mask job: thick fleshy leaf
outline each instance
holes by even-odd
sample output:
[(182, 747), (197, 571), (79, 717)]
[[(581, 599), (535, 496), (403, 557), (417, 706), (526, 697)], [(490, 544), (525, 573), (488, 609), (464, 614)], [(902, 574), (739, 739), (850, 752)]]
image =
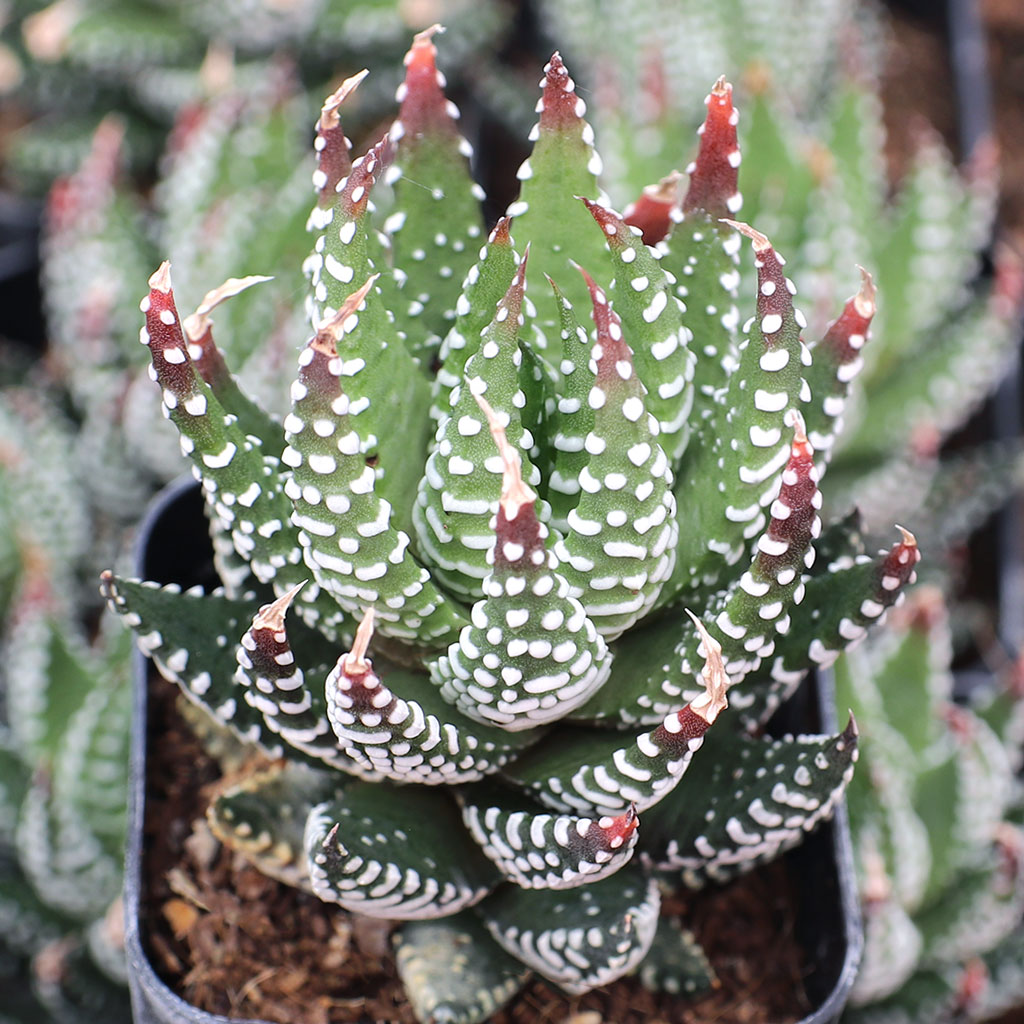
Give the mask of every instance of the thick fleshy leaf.
[(459, 597), (480, 598), (483, 580), (490, 573), (487, 558), (495, 539), (491, 523), (501, 493), (503, 465), (485, 428), (485, 420), (475, 400), (479, 394), (502, 416), (509, 442), (522, 450), (524, 461), (523, 479), (534, 488), (539, 483), (539, 475), (526, 458), (534, 440), (523, 427), (519, 410), (523, 404), (519, 373), (521, 359), (517, 335), (523, 323), (523, 297), (527, 259), (525, 254), (491, 321), (482, 333), (479, 348), (466, 363), (463, 382), (452, 392), (450, 412), (438, 428), (435, 449), (430, 453), (412, 512), (420, 550), (435, 568), (437, 577)]
[[(576, 197), (582, 196), (601, 201), (597, 177), (601, 169), (601, 160), (593, 146), (593, 130), (583, 118), (587, 108), (557, 51), (544, 69), (543, 92), (538, 105), (539, 119), (530, 136), (535, 149), (517, 172), (522, 185), (519, 197), (506, 211), (515, 221), (519, 245), (531, 244), (534, 280), (539, 283), (543, 274), (554, 280), (573, 306), (585, 309), (586, 289), (569, 266), (570, 258), (585, 267), (605, 266), (606, 254), (601, 233), (596, 230), (589, 214)], [(538, 324), (548, 357), (556, 366), (560, 356), (558, 345), (559, 313), (545, 284), (532, 295), (537, 305)]]
[[(410, 548), (408, 504), (400, 502), (400, 483), (411, 489), (415, 475), (406, 475), (402, 465), (413, 466), (407, 450), (418, 451), (416, 432), (395, 431), (380, 421), (377, 399), (385, 380), (393, 392), (390, 400), (402, 402), (402, 414), (426, 420), (427, 385), (418, 375), (403, 377), (399, 366), (408, 356), (359, 327), (375, 279), (371, 278), (345, 301), (334, 318), (322, 325), (301, 355), (298, 379), (293, 390), (293, 408), (285, 423), (288, 445), (281, 458), (291, 471), (284, 488), (294, 507), (293, 519), (306, 563), (319, 583), (349, 615), (359, 616), (367, 606), (377, 609), (381, 633), (431, 646), (445, 642), (464, 622), (461, 611), (438, 590), (428, 570), (416, 561)], [(404, 457), (398, 456), (398, 442), (407, 449)], [(396, 474), (389, 476), (388, 465), (396, 467)]]
[(356, 783), (347, 787), (341, 796), (314, 807), (306, 823), (305, 848), (309, 860), (313, 892), (320, 898), (373, 918), (430, 919), (449, 916), (480, 901), (500, 879), (498, 872), (466, 834), (456, 807), (448, 795), (427, 787), (398, 787), (385, 783)]
[(544, 805), (568, 813), (618, 816), (632, 805), (641, 813), (665, 797), (679, 782), (708, 731), (726, 705), (725, 691), (728, 684), (722, 665), (720, 647), (699, 625), (707, 660), (702, 674), (706, 690), (683, 708), (666, 716), (658, 728), (641, 734), (630, 742), (620, 734), (568, 728), (561, 730), (541, 748), (526, 752), (504, 775), (525, 788)]
[(619, 978), (637, 966), (651, 946), (658, 923), (660, 896), (655, 880), (632, 864), (610, 878), (568, 893), (548, 890), (527, 890), (508, 885), (477, 908), (493, 937), (505, 950), (572, 995), (579, 994)]
[(554, 549), (564, 567), (563, 572), (602, 635), (612, 640), (644, 616), (658, 598), (674, 564), (678, 529), (669, 460), (660, 443), (660, 427), (647, 405), (647, 395), (634, 367), (633, 354), (623, 335), (622, 324), (603, 291), (585, 271), (597, 334), (590, 361), (596, 371), (587, 401), (593, 410), (593, 422), (583, 444), (590, 458), (579, 474), (580, 498), (567, 517), (568, 531)]
[(683, 307), (674, 294), (672, 277), (665, 271), (656, 251), (649, 249), (640, 236), (638, 228), (631, 228), (618, 214), (599, 204), (583, 200), (605, 235), (615, 273), (611, 293), (626, 341), (632, 353), (637, 375), (646, 390), (645, 403), (660, 426), (660, 443), (673, 465), (677, 464), (689, 441), (694, 394), (693, 382), (696, 360), (691, 333), (683, 322)]
[(545, 812), (519, 797), (480, 786), (463, 791), (460, 795), (463, 819), (471, 835), (508, 880), (526, 889), (567, 889), (590, 884), (613, 874), (631, 859), (639, 836), (637, 814), (631, 807), (617, 817), (588, 818)]
[(429, 367), (455, 315), (462, 282), (473, 262), (473, 255), (484, 230), (480, 205), (485, 193), (470, 177), (467, 158), (473, 153), (469, 144), (457, 131), (458, 108), (444, 96), (445, 79), (436, 66), (436, 50), (431, 39), (438, 26), (418, 33), (405, 59), (406, 75), (397, 95), (402, 107), (389, 133), (396, 154), (389, 176), (400, 213), (389, 220), (394, 263), (402, 294), (396, 311), (399, 327), (407, 332), (410, 351), (424, 367)]
[(648, 990), (692, 997), (719, 986), (719, 981), (703, 950), (692, 933), (680, 925), (676, 918), (663, 915), (659, 920), (653, 944), (640, 966), (639, 973), (641, 982)]
[(477, 917), (470, 911), (440, 920), (407, 922), (397, 929), (393, 938), (398, 973), (418, 1020), (426, 1024), (479, 1024), (488, 1019), (518, 991), (528, 978), (528, 971), (519, 960), (509, 955), (495, 943)]
[(426, 674), (393, 668), (387, 670), (387, 684), (378, 676), (366, 654), (373, 619), (368, 615), (360, 626), (352, 651), (342, 655), (326, 680), (327, 712), (334, 733), (345, 752), (366, 770), (397, 781), (434, 785), (448, 785), (470, 782), (497, 771), (525, 747), (541, 739), (540, 732), (515, 733), (470, 719), (446, 702)]
[(340, 791), (346, 778), (335, 772), (322, 771), (299, 764), (278, 761), (251, 769), (240, 779), (234, 778), (220, 786), (207, 807), (207, 820), (215, 836), (232, 849), (240, 853), (263, 873), (290, 885), (309, 890), (311, 886), (304, 842), (305, 823), (311, 810)]
[(484, 400), (478, 398), (503, 464), (502, 490), (494, 529), (494, 543), (488, 557), (494, 569), (484, 581), (484, 596), (472, 606), (471, 620), (445, 655), (430, 665), (431, 676), (445, 698), (471, 718), (514, 732), (537, 727), (563, 717), (602, 687), (611, 666), (606, 644), (567, 581), (555, 550), (546, 548), (547, 531), (536, 515), (537, 497), (523, 482), (520, 456), (507, 439), (499, 417)]
[(713, 736), (685, 787), (678, 789), (645, 816), (644, 846), (658, 868), (680, 870), (683, 883), (697, 888), (708, 881), (724, 881), (769, 860), (800, 841), (805, 834), (831, 816), (851, 777), (857, 757), (857, 731), (852, 719), (846, 731), (834, 736), (799, 736), (782, 740), (752, 739), (725, 732)]

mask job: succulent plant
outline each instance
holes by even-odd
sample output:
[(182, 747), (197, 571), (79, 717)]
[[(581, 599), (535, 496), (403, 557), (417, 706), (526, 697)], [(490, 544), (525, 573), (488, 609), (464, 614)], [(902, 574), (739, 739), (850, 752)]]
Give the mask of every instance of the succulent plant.
[[(0, 581), (0, 894), (0, 969), (4, 975), (5, 1011), (12, 1020), (45, 1021), (127, 1020), (129, 1015), (119, 917), (130, 711), (131, 645), (110, 616), (97, 629), (98, 601), (85, 601), (86, 578), (97, 570), (89, 561), (92, 521), (85, 488), (76, 473), (72, 427), (45, 389), (23, 385), (0, 389), (0, 536), (5, 541)], [(19, 976), (34, 993), (19, 1010), (15, 993)]]
[[(646, 188), (646, 202), (677, 203), (678, 179), (654, 183), (651, 167), (683, 167), (689, 155), (679, 125), (698, 122), (698, 86), (722, 67), (738, 68), (745, 115), (740, 124), (744, 217), (761, 229), (790, 260), (790, 276), (800, 282), (812, 335), (818, 337), (857, 278), (850, 253), (883, 284), (870, 346), (845, 351), (844, 361), (865, 363), (843, 411), (845, 428), (833, 451), (828, 506), (838, 514), (856, 504), (871, 533), (912, 515), (932, 573), (944, 565), (939, 553), (967, 535), (1024, 482), (1024, 460), (1019, 445), (989, 445), (958, 454), (942, 453), (942, 444), (964, 424), (1005, 375), (1018, 345), (1024, 282), (1020, 257), (993, 237), (998, 172), (992, 140), (984, 139), (958, 170), (940, 136), (894, 96), (890, 118), (907, 124), (909, 158), (896, 177), (887, 165), (880, 83), (885, 24), (874, 4), (782, 0), (767, 7), (756, 0), (732, 0), (714, 5), (635, 3), (619, 33), (605, 32), (612, 11), (603, 0), (540, 3), (541, 20), (565, 46), (579, 80), (594, 94), (595, 125), (608, 154), (608, 189), (614, 203), (630, 203)], [(797, 33), (822, 42), (807, 54), (781, 42)], [(995, 273), (980, 278), (981, 257), (991, 246)], [(890, 481), (898, 475), (903, 484), (895, 494)], [(656, 228), (645, 239), (654, 245), (660, 237)], [(751, 269), (740, 268), (751, 287)]]
[[(213, 832), (266, 872), (355, 913), (396, 920), (397, 964), (420, 1019), (480, 1020), (516, 991), (527, 967), (576, 994), (617, 978), (666, 945), (708, 984), (707, 965), (686, 933), (659, 925), (660, 888), (727, 879), (775, 856), (831, 814), (854, 768), (857, 731), (769, 740), (759, 730), (815, 664), (825, 664), (879, 621), (913, 578), (919, 552), (911, 533), (869, 558), (847, 519), (822, 530), (818, 514), (827, 450), (807, 440), (835, 433), (835, 402), (854, 377), (831, 353), (869, 328), (871, 290), (865, 284), (815, 347), (805, 346), (784, 259), (763, 233), (730, 218), (738, 206), (736, 116), (724, 78), (712, 90), (688, 194), (658, 250), (604, 200), (586, 107), (557, 52), (545, 68), (533, 152), (520, 169), (521, 195), (488, 235), (430, 32), (422, 32), (408, 53), (399, 116), (383, 139), (353, 162), (331, 102), (318, 124), (309, 305), (313, 335), (299, 354), (290, 410), (280, 425), (237, 385), (218, 350), (213, 315), (181, 316), (166, 262), (153, 275), (142, 305), (153, 380), (203, 488), (222, 588), (208, 593), (103, 574), (102, 591), (164, 675), (239, 738), (278, 760), (223, 788), (208, 810)], [(751, 241), (757, 281), (754, 315), (741, 326), (739, 253)], [(465, 974), (429, 971), (440, 948), (464, 953)]]
[[(424, 5), (380, 0), (304, 0), (284, 4), (270, 0), (247, 0), (216, 5), (199, 2), (164, 3), (159, 0), (123, 0), (118, 5), (88, 0), (15, 0), (0, 13), (0, 95), (14, 95), (30, 122), (13, 136), (6, 155), (7, 168), (28, 187), (48, 186), (56, 173), (68, 174), (81, 162), (97, 125), (112, 112), (117, 112), (126, 128), (126, 161), (146, 178), (161, 151), (165, 132), (181, 110), (215, 94), (223, 84), (225, 65), (238, 58), (234, 74), (241, 89), (255, 88), (276, 67), (290, 65), (306, 87), (319, 96), (333, 77), (353, 73), (368, 62), (388, 68), (401, 56), (408, 34), (440, 16), (450, 28), (452, 71), (481, 58), (506, 28), (511, 13), (504, 3), (444, 0)], [(350, 129), (383, 115), (399, 78), (384, 73), (365, 91), (358, 112), (353, 112)]]
[(848, 793), (866, 927), (866, 951), (848, 1017), (850, 1021), (988, 1020), (1024, 1000), (1020, 955), (1024, 944), (1024, 840), (1020, 770), (1024, 753), (1024, 711), (1017, 665), (1000, 684), (975, 691), (971, 705), (952, 703), (950, 623), (939, 591), (921, 586), (891, 621), (891, 630), (841, 657), (836, 667), (839, 702), (852, 707), (863, 730), (860, 767)]

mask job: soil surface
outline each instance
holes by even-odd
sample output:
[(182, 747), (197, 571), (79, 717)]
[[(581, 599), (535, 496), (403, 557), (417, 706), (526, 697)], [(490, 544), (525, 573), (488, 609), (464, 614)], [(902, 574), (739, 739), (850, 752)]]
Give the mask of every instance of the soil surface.
[[(205, 806), (220, 774), (216, 762), (206, 754), (176, 709), (176, 689), (158, 677), (151, 679), (148, 793), (145, 830), (142, 929), (153, 965), (170, 986), (193, 1005), (234, 1018), (252, 1018), (289, 1024), (416, 1024), (391, 961), (386, 924), (353, 917), (341, 909), (269, 879), (220, 844), (205, 827)], [(649, 993), (633, 978), (571, 1000), (543, 981), (535, 981), (493, 1020), (494, 1024), (668, 1024), (748, 1024), (768, 1020), (781, 1024), (802, 1019), (812, 1008), (804, 994), (803, 978), (810, 967), (794, 935), (793, 895), (785, 869), (776, 863), (727, 886), (667, 901), (665, 911), (680, 914), (702, 943), (720, 980), (720, 987), (694, 1001)]]

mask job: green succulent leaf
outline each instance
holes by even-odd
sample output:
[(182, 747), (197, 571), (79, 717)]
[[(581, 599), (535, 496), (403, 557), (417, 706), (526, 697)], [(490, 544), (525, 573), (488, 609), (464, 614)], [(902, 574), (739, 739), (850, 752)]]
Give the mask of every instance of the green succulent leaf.
[(342, 795), (313, 807), (306, 824), (305, 841), (313, 892), (321, 899), (374, 918), (429, 919), (447, 917), (482, 900), (500, 879), (497, 871), (462, 828), (458, 810), (448, 795), (434, 789), (421, 787), (412, 792), (406, 787), (358, 782), (347, 787)]
[(522, 987), (529, 974), (521, 962), (501, 949), (473, 913), (468, 911), (437, 921), (413, 921), (404, 923), (393, 935), (398, 973), (418, 1020), (435, 1024), (477, 1024), (488, 1019)]
[(554, 890), (527, 890), (507, 885), (477, 908), (492, 936), (501, 947), (570, 994), (578, 994), (621, 977), (637, 966), (646, 954), (657, 930), (660, 898), (656, 882), (637, 867), (628, 866), (612, 877), (567, 893)]

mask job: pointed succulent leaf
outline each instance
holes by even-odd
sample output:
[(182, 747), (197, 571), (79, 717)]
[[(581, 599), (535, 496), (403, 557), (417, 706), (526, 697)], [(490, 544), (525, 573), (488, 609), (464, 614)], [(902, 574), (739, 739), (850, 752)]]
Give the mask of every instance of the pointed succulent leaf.
[(705, 734), (728, 703), (725, 694), (728, 684), (717, 643), (700, 627), (708, 657), (702, 674), (706, 690), (683, 708), (666, 716), (658, 728), (638, 735), (631, 743), (618, 734), (566, 728), (558, 733), (558, 740), (526, 753), (505, 772), (506, 777), (527, 790), (544, 805), (562, 812), (618, 816), (632, 805), (641, 813), (664, 798), (679, 782), (697, 750), (702, 746)]
[[(795, 414), (794, 438), (778, 495), (771, 507), (769, 524), (758, 540), (750, 566), (733, 585), (716, 596), (708, 607), (727, 674), (736, 684), (771, 655), (778, 640), (787, 635), (791, 627), (790, 610), (799, 606), (803, 597), (802, 571), (813, 552), (810, 545), (820, 526), (817, 509), (821, 499), (816, 487), (813, 453), (803, 431), (802, 420)], [(629, 633), (616, 648), (608, 691), (599, 693), (581, 709), (577, 718), (615, 722), (652, 724), (699, 691), (693, 684), (707, 643), (701, 628), (679, 628), (667, 614), (649, 629)], [(741, 686), (735, 696), (740, 707), (748, 702)]]
[(611, 665), (606, 645), (580, 601), (573, 596), (555, 551), (546, 547), (547, 530), (537, 517), (536, 496), (523, 482), (520, 456), (508, 441), (500, 419), (484, 399), (478, 399), (504, 468), (490, 560), (494, 568), (484, 581), (484, 596), (473, 605), (470, 622), (445, 654), (430, 666), (431, 674), (446, 700), (471, 718), (515, 732), (557, 720), (589, 698), (603, 685)]
[(602, 634), (612, 640), (650, 611), (674, 565), (677, 530), (671, 468), (660, 442), (658, 423), (647, 407), (644, 388), (636, 373), (630, 348), (623, 337), (622, 325), (602, 289), (584, 272), (591, 298), (597, 337), (591, 357), (597, 371), (587, 401), (594, 411), (592, 427), (583, 444), (590, 457), (579, 478), (581, 492), (577, 505), (567, 516), (569, 531), (554, 549), (564, 567), (565, 576)]
[[(747, 336), (740, 348), (739, 363), (708, 432), (714, 443), (703, 445), (698, 457), (684, 465), (677, 479), (676, 492), (680, 499), (680, 541), (675, 580), (679, 586), (691, 586), (720, 573), (722, 562), (732, 565), (741, 555), (744, 540), (759, 535), (765, 522), (764, 510), (777, 497), (781, 472), (791, 453), (785, 429), (791, 413), (807, 400), (807, 386), (803, 374), (811, 358), (799, 334), (806, 322), (793, 305), (794, 284), (783, 274), (784, 261), (764, 235), (746, 225), (730, 224), (752, 239), (758, 276), (757, 313), (746, 325)], [(717, 489), (708, 481), (719, 480)]]
[(737, 681), (755, 668), (774, 651), (775, 636), (785, 636), (791, 628), (790, 608), (801, 603), (804, 596), (803, 569), (814, 560), (813, 540), (820, 534), (821, 523), (817, 511), (821, 504), (821, 495), (817, 488), (818, 475), (814, 462), (814, 451), (806, 435), (802, 417), (795, 410), (792, 417), (794, 433), (789, 459), (782, 473), (777, 497), (770, 506), (768, 527), (758, 538), (750, 568), (741, 576), (738, 584), (725, 600), (725, 606), (713, 621), (722, 635), (726, 670)]
[(528, 971), (518, 959), (511, 956), (497, 945), (474, 913), (468, 911), (436, 921), (415, 921), (404, 923), (393, 935), (397, 971), (418, 1020), (435, 1024), (478, 1024), (488, 1019), (520, 989), (528, 977)]
[(436, 569), (436, 575), (452, 591), (462, 598), (480, 598), (483, 579), (491, 573), (486, 559), (495, 539), (491, 523), (501, 491), (504, 465), (485, 429), (485, 421), (475, 397), (484, 394), (489, 404), (505, 418), (505, 430), (511, 444), (520, 448), (524, 456), (523, 477), (529, 485), (537, 487), (539, 475), (526, 456), (534, 440), (523, 427), (519, 410), (523, 403), (519, 373), (522, 359), (517, 336), (523, 322), (522, 309), (527, 259), (525, 255), (481, 340), (479, 349), (466, 364), (463, 381), (453, 393), (450, 413), (438, 428), (435, 447), (428, 458), (412, 514), (421, 551)]
[(649, 949), (657, 927), (660, 902), (656, 881), (631, 864), (613, 877), (567, 893), (551, 890), (527, 890), (508, 885), (477, 908), (493, 938), (509, 953), (570, 994), (579, 994), (617, 979), (637, 966)]
[(372, 613), (368, 613), (361, 624), (352, 650), (340, 657), (326, 682), (327, 712), (334, 733), (345, 752), (366, 770), (397, 781), (434, 785), (465, 783), (495, 772), (528, 745), (541, 739), (537, 733), (514, 733), (467, 718), (445, 701), (425, 674), (393, 669), (387, 673), (388, 684), (383, 683), (366, 654), (372, 628)]
[[(698, 888), (708, 881), (724, 881), (748, 870), (796, 844), (819, 823), (830, 818), (853, 773), (857, 755), (857, 728), (852, 718), (845, 731), (836, 735), (788, 737), (782, 740), (754, 739), (727, 732), (713, 736), (685, 788), (676, 791), (645, 815), (645, 848), (658, 868), (680, 870), (683, 883)], [(707, 800), (693, 800), (693, 793), (707, 794)]]
[[(438, 590), (429, 573), (411, 554), (409, 533), (392, 516), (396, 505), (388, 499), (386, 459), (390, 453), (377, 443), (384, 431), (408, 444), (408, 435), (381, 424), (362, 421), (373, 403), (353, 380), (368, 371), (366, 361), (348, 346), (349, 333), (357, 327), (363, 303), (372, 288), (373, 277), (343, 303), (335, 317), (320, 328), (302, 354), (292, 411), (284, 424), (288, 445), (281, 459), (292, 470), (284, 488), (294, 507), (293, 518), (306, 563), (323, 589), (350, 615), (360, 615), (366, 606), (377, 609), (381, 633), (430, 645), (444, 642), (463, 622), (461, 611)], [(378, 484), (377, 472), (383, 471), (384, 477)]]
[(482, 333), (492, 321), (497, 307), (507, 291), (508, 283), (514, 276), (518, 263), (510, 234), (510, 218), (502, 216), (491, 232), (486, 243), (479, 251), (478, 262), (469, 268), (455, 310), (455, 320), (445, 336), (439, 351), (440, 364), (435, 381), (431, 415), (439, 424), (450, 413), (452, 391), (462, 383), (466, 363), (479, 347)]
[(681, 207), (672, 210), (672, 228), (662, 247), (662, 267), (675, 278), (675, 295), (684, 303), (684, 323), (691, 335), (690, 348), (697, 358), (693, 387), (693, 421), (697, 427), (714, 409), (717, 393), (725, 386), (737, 356), (739, 317), (736, 301), (740, 277), (738, 269), (739, 238), (719, 220), (737, 214), (742, 202), (736, 183), (740, 152), (735, 131), (739, 116), (732, 103), (732, 86), (720, 78), (706, 98), (707, 116), (698, 131), (701, 145), (696, 161), (686, 168), (691, 180)]
[(552, 525), (563, 534), (569, 531), (568, 515), (577, 505), (581, 491), (579, 478), (591, 457), (584, 444), (593, 427), (594, 409), (589, 400), (596, 376), (591, 364), (593, 346), (589, 335), (577, 318), (576, 311), (555, 282), (549, 278), (559, 315), (561, 360), (559, 367), (561, 378), (558, 395), (552, 415), (550, 465), (545, 481), (552, 510)]
[(184, 319), (182, 326), (197, 373), (209, 387), (226, 413), (234, 416), (243, 434), (257, 437), (265, 454), (279, 458), (283, 447), (280, 426), (254, 399), (247, 395), (228, 368), (223, 355), (214, 342), (212, 312), (221, 303), (254, 285), (271, 279), (263, 276), (250, 276), (245, 278), (230, 278), (217, 288), (208, 292), (194, 313)]
[(468, 142), (460, 135), (456, 122), (460, 112), (444, 94), (445, 79), (436, 66), (436, 50), (431, 39), (439, 25), (418, 33), (405, 59), (406, 75), (397, 95), (402, 107), (389, 135), (396, 151), (389, 179), (394, 181), (395, 202), (401, 213), (389, 221), (395, 265), (403, 293), (396, 311), (401, 329), (407, 330), (411, 352), (425, 368), (431, 364), (454, 316), (462, 282), (472, 263), (483, 229), (480, 203), (485, 194), (470, 176), (467, 159), (473, 152)]
[[(352, 144), (343, 129), (339, 114), (340, 107), (367, 75), (368, 71), (364, 69), (355, 75), (345, 79), (335, 92), (325, 100), (315, 130), (314, 149), (317, 155), (317, 167), (313, 175), (313, 183), (317, 193), (317, 204), (319, 208), (332, 207), (337, 200), (337, 186), (350, 174), (352, 167), (351, 152)], [(310, 228), (323, 226), (315, 223), (316, 215), (312, 215), (314, 222), (310, 224)]]
[(334, 797), (344, 785), (344, 776), (295, 763), (277, 761), (250, 769), (243, 777), (220, 785), (207, 808), (207, 820), (213, 833), (219, 840), (254, 864), (262, 873), (290, 885), (310, 890), (309, 872), (304, 844), (305, 822), (313, 808)]
[(723, 76), (718, 79), (705, 99), (707, 114), (698, 132), (700, 139), (698, 156), (685, 170), (689, 177), (689, 184), (682, 205), (684, 215), (698, 210), (713, 218), (722, 218), (736, 214), (743, 203), (738, 188), (738, 171), (740, 156), (736, 128), (740, 117), (732, 102), (732, 87)]
[(621, 319), (621, 329), (632, 353), (637, 375), (646, 390), (646, 406), (660, 426), (660, 443), (673, 465), (677, 464), (688, 443), (690, 431), (690, 415), (693, 404), (693, 379), (696, 362), (691, 346), (692, 334), (684, 324), (681, 305), (673, 293), (673, 280), (665, 271), (655, 251), (648, 248), (636, 228), (631, 228), (616, 212), (584, 198), (584, 203), (605, 234), (615, 274), (611, 289), (616, 312)]
[(244, 694), (244, 699), (262, 715), (266, 727), (293, 748), (342, 771), (355, 771), (352, 760), (340, 750), (328, 720), (326, 703), (322, 691), (310, 684), (292, 649), (285, 626), (285, 616), (298, 591), (297, 587), (275, 601), (260, 608), (237, 645), (235, 654), (237, 664), (234, 680)]
[(463, 830), (458, 810), (446, 794), (428, 787), (397, 787), (385, 782), (373, 784), (358, 782), (347, 787), (341, 797), (316, 806), (310, 814), (306, 825), (305, 846), (310, 865), (313, 892), (322, 900), (338, 903), (348, 910), (374, 918), (431, 919), (449, 916), (480, 901), (500, 879), (497, 871)]
[(850, 391), (850, 386), (863, 366), (861, 351), (869, 335), (869, 327), (875, 312), (875, 288), (870, 274), (861, 267), (862, 283), (858, 293), (847, 301), (841, 314), (828, 328), (824, 336), (812, 349), (812, 363), (806, 375), (812, 398), (806, 409), (809, 438), (822, 457), (822, 467), (830, 459), (837, 434), (842, 431), (842, 416)]
[[(376, 239), (370, 225), (371, 193), (393, 158), (393, 149), (389, 139), (385, 136), (354, 162), (349, 172), (336, 189), (337, 198), (333, 205), (315, 208), (310, 218), (310, 227), (318, 233), (313, 252), (306, 261), (305, 268), (311, 284), (310, 315), (313, 324), (319, 324), (339, 310), (355, 284), (363, 281), (382, 268), (377, 266), (380, 256)], [(398, 330), (378, 287), (370, 294), (363, 318), (367, 338), (397, 343)]]
[(648, 953), (640, 965), (639, 976), (644, 987), (650, 991), (671, 993), (675, 995), (696, 996), (721, 985), (705, 953), (692, 932), (682, 927), (676, 918), (663, 914), (659, 920), (654, 940)]
[(773, 658), (747, 677), (741, 691), (734, 694), (733, 701), (745, 726), (754, 727), (763, 724), (779, 705), (790, 696), (809, 671), (809, 662), (823, 668), (831, 667), (840, 653), (862, 640), (869, 630), (883, 621), (886, 611), (902, 599), (906, 587), (917, 579), (915, 569), (921, 553), (913, 535), (901, 528), (901, 539), (889, 549), (880, 551), (873, 559), (863, 555), (855, 557), (844, 556), (829, 565), (825, 572), (810, 576), (805, 583), (804, 600), (791, 611), (791, 624), (787, 635), (778, 637)]
[(198, 590), (184, 591), (174, 583), (163, 587), (138, 580), (120, 578), (107, 571), (101, 578), (101, 591), (109, 606), (134, 631), (139, 648), (152, 659), (163, 677), (176, 683), (187, 698), (230, 729), (242, 741), (259, 745), (271, 756), (280, 756), (281, 744), (269, 732), (259, 711), (246, 702), (243, 691), (234, 681), (236, 644), (257, 610), (253, 601), (229, 599), (219, 594), (204, 594)]
[[(140, 337), (150, 348), (153, 372), (163, 395), (163, 406), (179, 431), (182, 449), (191, 459), (203, 485), (210, 511), (222, 531), (230, 533), (235, 550), (248, 561), (260, 582), (272, 582), (282, 594), (305, 577), (298, 540), (290, 521), (290, 504), (274, 471), (277, 465), (265, 460), (256, 441), (245, 436), (233, 417), (226, 413), (208, 385), (198, 374), (184, 338), (171, 287), (169, 265), (165, 262), (150, 280), (150, 292), (141, 304), (147, 320)], [(299, 607), (325, 630), (335, 632), (342, 627), (343, 615), (333, 602), (320, 600), (319, 587), (307, 588)]]
[[(606, 265), (605, 245), (586, 211), (575, 197), (601, 198), (597, 179), (602, 163), (593, 145), (593, 130), (583, 118), (587, 108), (557, 51), (544, 69), (543, 92), (538, 104), (539, 121), (530, 134), (535, 149), (517, 172), (522, 185), (519, 197), (506, 211), (514, 219), (520, 244), (530, 243), (536, 275), (547, 275), (557, 282), (572, 305), (581, 309), (586, 299), (586, 290), (568, 268), (569, 257), (588, 268)], [(549, 294), (537, 294), (538, 325), (550, 349), (545, 353), (556, 365), (560, 356), (557, 347), (559, 314)]]
[(552, 814), (530, 805), (528, 801), (480, 786), (464, 790), (460, 795), (463, 820), (471, 835), (506, 878), (524, 889), (567, 889), (590, 884), (615, 873), (631, 859), (639, 837), (637, 812), (631, 807), (619, 815), (594, 818)]

